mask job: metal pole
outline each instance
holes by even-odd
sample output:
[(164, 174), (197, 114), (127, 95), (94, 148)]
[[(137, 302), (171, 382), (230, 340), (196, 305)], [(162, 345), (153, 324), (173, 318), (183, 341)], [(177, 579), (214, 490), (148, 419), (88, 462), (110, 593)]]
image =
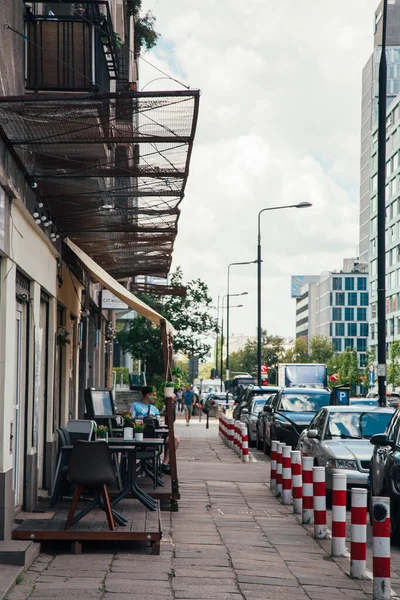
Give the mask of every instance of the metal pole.
[(386, 117), (387, 77), (386, 42), (387, 0), (383, 0), (382, 21), (382, 36), (381, 55), (379, 68), (378, 125), (378, 173), (377, 196), (377, 283), (378, 347), (378, 383), (379, 403), (382, 407), (386, 405), (386, 288), (385, 278), (386, 274), (385, 259), (385, 221), (386, 217), (385, 196), (386, 174)]
[(227, 303), (226, 308), (227, 314), (226, 312), (227, 318), (227, 325), (226, 346), (226, 381), (229, 377), (229, 306), (230, 298), (229, 283), (230, 265), (229, 264), (228, 269), (227, 294)]
[(219, 306), (220, 296), (218, 296), (217, 315), (217, 329), (216, 348), (216, 362), (215, 360), (216, 368), (216, 377), (218, 377), (218, 356), (219, 336), (219, 330), (218, 332), (219, 326)]
[(262, 358), (261, 347), (262, 342), (261, 317), (261, 242), (260, 223), (260, 219), (261, 211), (258, 215), (258, 230), (257, 253), (257, 317), (258, 315), (257, 324), (257, 377), (258, 385), (261, 386), (262, 385), (261, 372), (261, 362)]
[(222, 387), (223, 367), (223, 348), (224, 340), (223, 336), (224, 332), (223, 333), (224, 325), (224, 308), (222, 303), (222, 312), (221, 333), (221, 347), (220, 368), (220, 382), (221, 380), (220, 389), (221, 393), (222, 391)]

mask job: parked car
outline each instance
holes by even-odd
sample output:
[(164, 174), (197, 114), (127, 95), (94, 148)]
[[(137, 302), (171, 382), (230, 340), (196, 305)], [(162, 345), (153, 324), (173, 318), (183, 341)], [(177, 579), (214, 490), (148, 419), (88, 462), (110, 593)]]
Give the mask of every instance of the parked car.
[(397, 409), (393, 415), (385, 433), (381, 432), (371, 437), (370, 441), (374, 447), (370, 466), (369, 485), (369, 498), (371, 501), (372, 496), (390, 496), (390, 502), (391, 532), (393, 537), (399, 537), (400, 533), (400, 409)]
[(303, 430), (306, 429), (317, 411), (321, 408), (330, 404), (331, 395), (329, 391), (320, 389), (310, 388), (284, 388), (275, 395), (271, 403), (266, 406), (265, 433), (264, 432), (265, 439), (264, 444), (266, 453), (270, 453), (271, 443), (272, 440), (277, 440), (283, 442), (295, 448), (298, 443), (299, 437)]
[(268, 412), (267, 406), (271, 404), (274, 398), (275, 394), (270, 394), (267, 398), (266, 402), (262, 410), (259, 412), (256, 425), (256, 445), (257, 449), (262, 450), (266, 453), (265, 442), (265, 432), (266, 426), (267, 410)]
[(350, 405), (375, 406), (375, 407), (379, 406), (379, 403), (377, 399), (371, 398), (366, 398), (350, 397)]
[[(203, 410), (205, 412), (209, 411), (209, 416), (216, 416), (218, 409), (226, 407), (227, 393), (210, 393), (206, 398), (204, 403)], [(232, 395), (228, 393), (228, 407), (232, 408), (234, 403)]]
[(400, 407), (400, 394), (397, 392), (387, 392), (386, 397), (387, 395), (387, 405), (391, 407), (396, 408)]
[(233, 417), (239, 421), (243, 408), (247, 408), (247, 410), (250, 410), (251, 401), (254, 396), (268, 395), (276, 393), (280, 388), (275, 386), (261, 386), (249, 385), (243, 392), (237, 404), (234, 409)]
[(247, 427), (248, 437), (248, 441), (249, 447), (254, 447), (256, 443), (256, 428), (258, 415), (262, 410), (267, 400), (268, 396), (255, 396), (251, 399), (250, 406), (250, 410), (246, 407), (242, 409), (240, 420), (245, 423)]
[(318, 411), (307, 429), (302, 432), (299, 439), (298, 448), (305, 455), (313, 457), (315, 466), (326, 466), (326, 488), (332, 490), (333, 473), (345, 473), (347, 477), (347, 487), (367, 487), (368, 483), (369, 471), (373, 448), (370, 443), (370, 438), (375, 434), (385, 431), (393, 414), (393, 409), (384, 407), (353, 405), (347, 406), (328, 406)]

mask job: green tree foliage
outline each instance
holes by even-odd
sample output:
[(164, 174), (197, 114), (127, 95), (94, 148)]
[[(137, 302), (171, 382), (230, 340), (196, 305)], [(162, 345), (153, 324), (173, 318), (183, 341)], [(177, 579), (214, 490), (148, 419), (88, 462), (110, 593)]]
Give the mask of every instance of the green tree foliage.
[[(257, 341), (249, 340), (241, 350), (234, 352), (230, 354), (230, 368), (231, 372), (247, 372), (254, 375), (257, 371)], [(262, 362), (271, 366), (276, 364), (281, 361), (284, 354), (283, 338), (279, 336), (274, 336), (267, 333), (264, 329), (262, 332), (262, 346), (261, 350)]]
[(310, 362), (315, 363), (327, 364), (331, 360), (334, 355), (334, 349), (333, 345), (327, 337), (320, 335), (315, 335), (310, 341)]
[(134, 22), (134, 29), (135, 39), (138, 47), (144, 47), (151, 50), (157, 43), (160, 34), (155, 31), (155, 25), (156, 19), (151, 10), (148, 11), (144, 14), (142, 14), (142, 0), (127, 0), (127, 8), (129, 16), (133, 16)]
[(400, 385), (400, 365), (398, 359), (400, 352), (400, 340), (396, 340), (391, 344), (390, 355), (390, 361), (388, 367), (388, 378), (387, 376), (388, 383), (392, 385), (393, 391), (395, 387)]
[[(210, 315), (210, 311), (212, 300), (208, 291), (208, 286), (200, 278), (186, 283), (186, 296), (167, 296), (163, 297), (146, 294), (137, 294), (141, 299), (156, 310), (170, 322), (176, 331), (173, 340), (174, 352), (179, 352), (187, 356), (196, 355), (202, 360), (207, 357), (211, 348), (209, 341), (210, 335), (215, 334), (217, 327), (216, 319)], [(161, 338), (160, 328), (156, 327), (143, 317), (138, 317), (132, 320), (128, 331), (117, 331), (117, 338), (124, 352), (128, 352), (135, 358), (139, 358), (146, 361), (146, 369), (150, 382), (154, 373), (162, 374), (163, 370)], [(177, 286), (183, 286), (183, 280), (182, 271), (179, 266), (171, 276), (170, 285)]]
[(293, 348), (287, 351), (284, 357), (283, 362), (290, 363), (306, 363), (310, 362), (310, 359), (308, 351), (307, 341), (305, 337), (296, 338)]
[(355, 393), (355, 387), (360, 384), (361, 380), (360, 370), (358, 364), (358, 359), (357, 352), (353, 349), (352, 351), (348, 346), (345, 351), (338, 357), (339, 365), (338, 371), (339, 379), (339, 384), (348, 384), (351, 388), (351, 393)]

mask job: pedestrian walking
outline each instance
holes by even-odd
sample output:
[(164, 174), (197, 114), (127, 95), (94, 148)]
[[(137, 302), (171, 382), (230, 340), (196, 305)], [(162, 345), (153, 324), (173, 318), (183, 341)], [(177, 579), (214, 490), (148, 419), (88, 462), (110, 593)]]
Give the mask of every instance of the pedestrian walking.
[(183, 404), (184, 404), (185, 413), (186, 425), (189, 426), (191, 418), (193, 411), (193, 405), (195, 396), (193, 391), (191, 390), (190, 385), (187, 385), (185, 390), (182, 395)]
[(175, 390), (176, 400), (177, 406), (177, 410), (178, 414), (182, 414), (183, 413), (182, 396), (182, 390), (179, 388)]

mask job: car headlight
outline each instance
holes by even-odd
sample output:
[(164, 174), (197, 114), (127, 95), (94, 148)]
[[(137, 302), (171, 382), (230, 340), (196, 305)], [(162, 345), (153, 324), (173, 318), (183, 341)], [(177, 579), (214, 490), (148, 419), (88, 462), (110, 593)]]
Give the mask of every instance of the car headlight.
[(335, 468), (341, 469), (356, 470), (358, 469), (357, 464), (355, 460), (335, 459), (330, 459), (326, 461), (326, 467)]

